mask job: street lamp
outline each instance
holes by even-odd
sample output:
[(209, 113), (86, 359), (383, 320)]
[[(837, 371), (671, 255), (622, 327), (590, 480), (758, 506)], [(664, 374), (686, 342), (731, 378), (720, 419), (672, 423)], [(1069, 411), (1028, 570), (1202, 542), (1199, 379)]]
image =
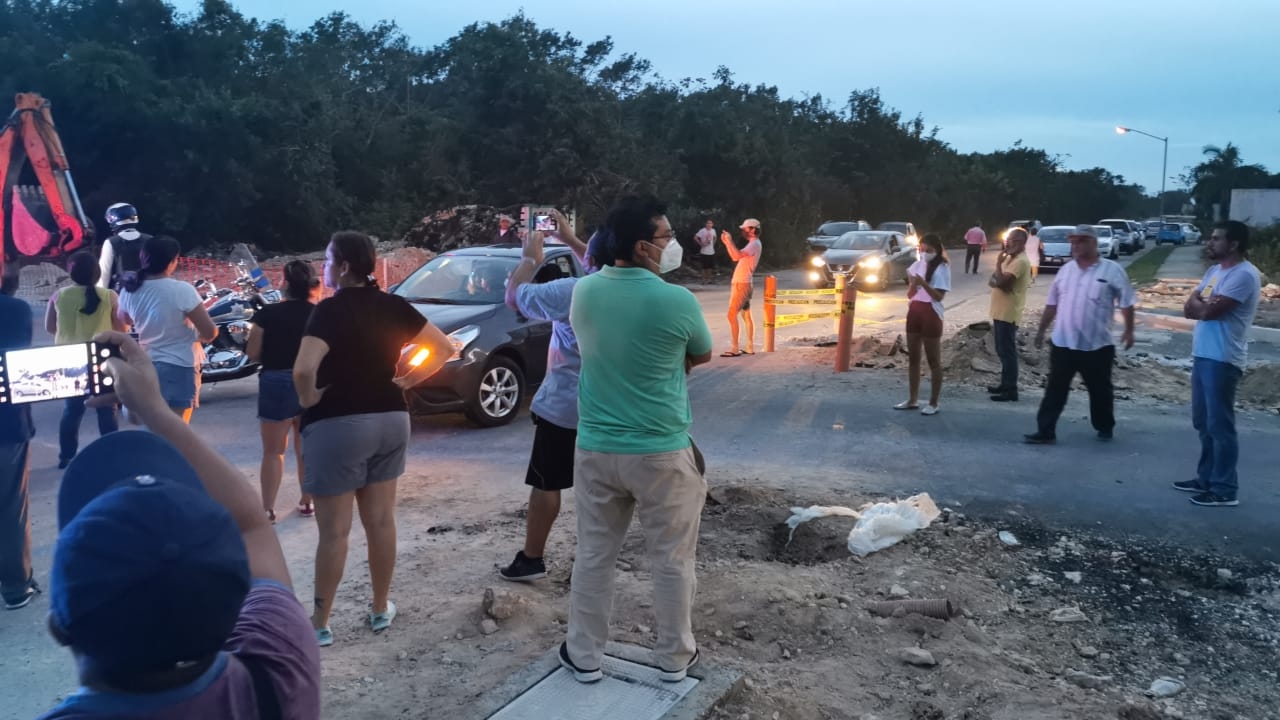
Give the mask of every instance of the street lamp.
[(1162, 137), (1139, 130), (1122, 126), (1117, 126), (1115, 130), (1117, 134), (1122, 135), (1129, 133), (1137, 133), (1160, 141), (1164, 143), (1164, 151), (1162, 167), (1160, 202), (1160, 212), (1162, 221), (1164, 217), (1164, 203), (1165, 185), (1167, 173), (1167, 161), (1168, 137)]

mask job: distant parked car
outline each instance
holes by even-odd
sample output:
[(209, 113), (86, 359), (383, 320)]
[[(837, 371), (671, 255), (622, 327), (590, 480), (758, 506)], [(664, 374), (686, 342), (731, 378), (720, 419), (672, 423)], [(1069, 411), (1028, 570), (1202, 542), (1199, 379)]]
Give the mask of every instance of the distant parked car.
[(1072, 259), (1069, 235), (1075, 231), (1075, 226), (1045, 226), (1039, 231), (1038, 236), (1042, 245), (1039, 266), (1041, 270), (1051, 269), (1056, 270)]
[(1129, 221), (1118, 219), (1106, 219), (1099, 221), (1099, 226), (1109, 226), (1112, 230), (1114, 239), (1117, 244), (1117, 252), (1122, 253), (1134, 253), (1138, 248), (1132, 234), (1130, 227)]
[(820, 256), (815, 256), (811, 262), (814, 269), (810, 271), (809, 279), (812, 285), (823, 287), (833, 287), (836, 273), (851, 273), (869, 289), (873, 288), (882, 290), (897, 282), (906, 282), (906, 270), (917, 258), (916, 248), (907, 244), (905, 236), (896, 232), (866, 231), (852, 231), (841, 236)]
[(1183, 223), (1181, 226), (1186, 241), (1198, 244), (1201, 243), (1202, 237), (1201, 231), (1195, 226), (1188, 223)]
[(815, 253), (821, 253), (831, 246), (834, 241), (846, 233), (853, 231), (868, 231), (873, 229), (868, 222), (860, 220), (858, 221), (829, 221), (822, 224), (807, 240), (808, 248)]
[(1146, 239), (1154, 241), (1158, 240), (1158, 235), (1163, 225), (1162, 221), (1148, 221), (1144, 223), (1145, 235)]
[(877, 231), (896, 232), (902, 234), (905, 240), (908, 245), (917, 246), (919, 243), (919, 235), (913, 223), (897, 221), (881, 222), (876, 227)]
[(1093, 225), (1098, 235), (1098, 251), (1100, 256), (1106, 258), (1114, 260), (1119, 258), (1119, 243), (1112, 228), (1107, 225)]
[(1183, 228), (1183, 224), (1175, 223), (1164, 223), (1161, 226), (1156, 239), (1157, 246), (1167, 243), (1177, 245), (1183, 245), (1187, 242), (1187, 238)]
[(1136, 244), (1136, 248), (1140, 250), (1145, 247), (1146, 235), (1146, 229), (1142, 223), (1135, 221), (1127, 221), (1130, 228), (1130, 233)]
[[(505, 304), (505, 284), (522, 259), (522, 248), (517, 244), (470, 247), (444, 252), (425, 264), (392, 289), (449, 336), (456, 352), (441, 370), (408, 392), (412, 412), (424, 414), (463, 412), (475, 424), (486, 427), (506, 424), (515, 418), (530, 389), (542, 383), (547, 369), (547, 353), (551, 335), (551, 323), (524, 318)], [(584, 275), (582, 267), (567, 245), (547, 244), (539, 280)]]

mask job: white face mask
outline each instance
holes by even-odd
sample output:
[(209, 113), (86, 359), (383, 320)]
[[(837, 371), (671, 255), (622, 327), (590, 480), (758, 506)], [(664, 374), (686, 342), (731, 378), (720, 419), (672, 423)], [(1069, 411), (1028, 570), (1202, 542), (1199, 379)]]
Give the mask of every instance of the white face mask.
[(672, 237), (663, 249), (659, 261), (659, 266), (658, 270), (659, 274), (666, 274), (680, 267), (682, 263), (683, 255), (683, 247)]
[(921, 256), (923, 260), (927, 262), (931, 262), (937, 257), (937, 253), (933, 252), (924, 252)]

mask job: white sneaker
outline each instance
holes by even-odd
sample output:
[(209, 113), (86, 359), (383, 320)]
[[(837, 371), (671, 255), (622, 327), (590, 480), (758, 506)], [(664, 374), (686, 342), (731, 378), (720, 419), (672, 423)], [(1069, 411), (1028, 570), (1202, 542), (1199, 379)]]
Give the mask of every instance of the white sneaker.
[(939, 411), (939, 407), (936, 405), (926, 405), (921, 408), (921, 414), (924, 415), (929, 416), (937, 414)]

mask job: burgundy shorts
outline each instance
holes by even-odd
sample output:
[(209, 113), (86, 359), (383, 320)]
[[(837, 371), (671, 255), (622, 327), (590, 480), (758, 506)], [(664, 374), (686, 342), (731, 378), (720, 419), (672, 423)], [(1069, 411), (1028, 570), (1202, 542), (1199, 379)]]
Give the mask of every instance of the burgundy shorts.
[(943, 331), (942, 319), (937, 313), (930, 302), (912, 300), (909, 305), (906, 321), (906, 333), (911, 334), (918, 334), (927, 339), (941, 338)]

